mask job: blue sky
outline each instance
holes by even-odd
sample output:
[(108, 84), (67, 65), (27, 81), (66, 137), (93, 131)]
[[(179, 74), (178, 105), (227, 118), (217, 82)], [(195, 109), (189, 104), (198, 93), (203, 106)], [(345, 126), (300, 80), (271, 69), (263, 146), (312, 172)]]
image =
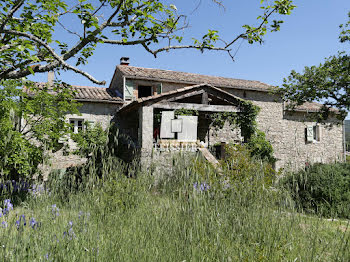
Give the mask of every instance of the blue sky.
[[(304, 66), (316, 65), (322, 62), (325, 57), (336, 54), (338, 50), (348, 49), (348, 44), (342, 44), (338, 42), (339, 24), (347, 22), (347, 13), (350, 9), (350, 0), (297, 0), (293, 2), (297, 7), (290, 16), (283, 16), (284, 23), (279, 32), (271, 33), (266, 36), (264, 44), (258, 44), (250, 45), (244, 41), (236, 56), (235, 63), (227, 54), (214, 51), (201, 53), (196, 50), (179, 50), (166, 53), (160, 53), (156, 59), (142, 48), (134, 47), (100, 46), (89, 60), (89, 64), (81, 68), (87, 71), (99, 80), (106, 80), (108, 85), (111, 79), (115, 67), (119, 62), (120, 57), (125, 56), (130, 57), (131, 65), (136, 66), (182, 71), (203, 74), (261, 81), (273, 85), (281, 85), (284, 77), (288, 76), (291, 70), (302, 71)], [(259, 6), (260, 0), (223, 0), (226, 10), (224, 10), (208, 0), (202, 0), (197, 10), (192, 12), (201, 0), (170, 0), (166, 2), (175, 4), (179, 11), (189, 15), (189, 21), (191, 26), (184, 35), (188, 37), (204, 35), (208, 28), (218, 30), (220, 36), (224, 39), (230, 39), (242, 32), (241, 25), (246, 24), (254, 24), (257, 16), (261, 13)], [(78, 85), (93, 85), (89, 80), (79, 75), (68, 72), (61, 74), (60, 78), (66, 82)], [(45, 81), (47, 75), (35, 75), (34, 80)]]

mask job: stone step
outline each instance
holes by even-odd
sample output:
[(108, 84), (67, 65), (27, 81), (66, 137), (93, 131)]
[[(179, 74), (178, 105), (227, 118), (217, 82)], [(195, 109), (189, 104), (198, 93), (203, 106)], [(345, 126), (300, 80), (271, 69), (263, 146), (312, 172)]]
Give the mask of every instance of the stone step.
[(207, 148), (199, 148), (199, 152), (201, 152), (201, 153), (206, 160), (213, 165), (214, 168), (219, 168), (220, 170), (220, 164), (218, 160), (213, 156)]

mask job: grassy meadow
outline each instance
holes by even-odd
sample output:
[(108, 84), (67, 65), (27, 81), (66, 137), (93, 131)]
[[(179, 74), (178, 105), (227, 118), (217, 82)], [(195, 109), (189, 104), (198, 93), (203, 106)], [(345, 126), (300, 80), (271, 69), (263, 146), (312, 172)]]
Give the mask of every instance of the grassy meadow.
[[(53, 175), (44, 188), (38, 188), (22, 194), (2, 196), (3, 210), (0, 220), (0, 260), (5, 261), (350, 261), (350, 233), (348, 221), (339, 219), (333, 220), (295, 212), (293, 202), (288, 193), (266, 179), (266, 169), (263, 164), (258, 162), (250, 166), (250, 177), (236, 179), (232, 174), (216, 172), (200, 158), (184, 159), (180, 157), (172, 170), (168, 170), (158, 176), (123, 165), (114, 163), (113, 171), (104, 172), (99, 178), (96, 170), (92, 168), (77, 180), (73, 173)], [(125, 168), (129, 170), (127, 178)]]

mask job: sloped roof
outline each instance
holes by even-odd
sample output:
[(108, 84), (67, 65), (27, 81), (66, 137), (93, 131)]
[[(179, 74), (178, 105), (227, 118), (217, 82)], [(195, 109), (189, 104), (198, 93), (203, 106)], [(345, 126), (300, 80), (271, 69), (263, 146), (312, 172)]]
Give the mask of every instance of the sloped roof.
[(97, 102), (118, 103), (124, 103), (124, 102), (121, 98), (116, 95), (115, 91), (108, 88), (95, 87), (81, 86), (72, 86), (72, 87), (75, 92), (74, 98), (78, 101), (86, 101)]
[[(85, 86), (81, 86), (71, 85), (70, 87), (74, 92), (74, 99), (78, 101), (87, 102), (92, 102), (113, 103), (118, 103), (122, 104), (125, 102), (119, 97), (118, 97), (114, 90), (112, 90), (108, 88), (97, 87)], [(36, 86), (40, 88), (46, 86), (47, 83), (36, 83)], [(26, 88), (23, 88), (24, 92), (31, 95), (31, 91)]]
[(268, 91), (271, 87), (270, 85), (257, 81), (230, 78), (197, 74), (184, 72), (148, 68), (129, 66), (122, 65), (118, 65), (116, 69), (120, 71), (123, 75), (129, 78), (145, 79), (149, 80), (160, 81), (166, 81), (178, 83), (195, 84), (207, 83), (219, 87), (234, 88), (250, 90), (263, 91)]
[(167, 97), (172, 96), (180, 95), (184, 93), (189, 93), (196, 90), (197, 89), (205, 89), (203, 88), (211, 89), (215, 91), (220, 93), (230, 99), (237, 102), (238, 103), (244, 100), (234, 95), (219, 88), (213, 86), (209, 84), (203, 83), (204, 84), (195, 85), (177, 89), (147, 97), (143, 97), (133, 101), (130, 103), (123, 106), (119, 111), (129, 111), (139, 107), (144, 104), (147, 103), (155, 103), (167, 98)]
[[(287, 103), (286, 106), (285, 110), (289, 111), (304, 112), (308, 112), (312, 113), (315, 112), (319, 112), (322, 108), (323, 106), (324, 105), (316, 102), (305, 102), (301, 105), (300, 105), (293, 107), (291, 104)], [(339, 110), (335, 108), (330, 108), (330, 111), (334, 113), (339, 113)]]

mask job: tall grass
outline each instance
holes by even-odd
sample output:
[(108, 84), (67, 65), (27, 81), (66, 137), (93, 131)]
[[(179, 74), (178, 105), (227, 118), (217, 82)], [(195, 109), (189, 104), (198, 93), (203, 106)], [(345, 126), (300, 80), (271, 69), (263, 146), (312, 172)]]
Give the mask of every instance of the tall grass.
[[(263, 167), (254, 169), (255, 174), (251, 178), (234, 183), (226, 183), (225, 174), (219, 174), (199, 158), (185, 159), (179, 157), (175, 162), (174, 168), (155, 182), (153, 175), (115, 161), (113, 171), (97, 176), (97, 171), (90, 167), (78, 180), (73, 173), (53, 177), (47, 189), (38, 194), (31, 194), (0, 219), (7, 222), (7, 227), (0, 228), (0, 258), (4, 261), (350, 261), (349, 233), (346, 223), (326, 221), (320, 218), (303, 216), (285, 209), (281, 203), (287, 203), (285, 193), (264, 186), (266, 180)], [(20, 217), (25, 214), (26, 226)], [(29, 223), (31, 218), (38, 223)], [(124, 173), (128, 168), (128, 178)]]

